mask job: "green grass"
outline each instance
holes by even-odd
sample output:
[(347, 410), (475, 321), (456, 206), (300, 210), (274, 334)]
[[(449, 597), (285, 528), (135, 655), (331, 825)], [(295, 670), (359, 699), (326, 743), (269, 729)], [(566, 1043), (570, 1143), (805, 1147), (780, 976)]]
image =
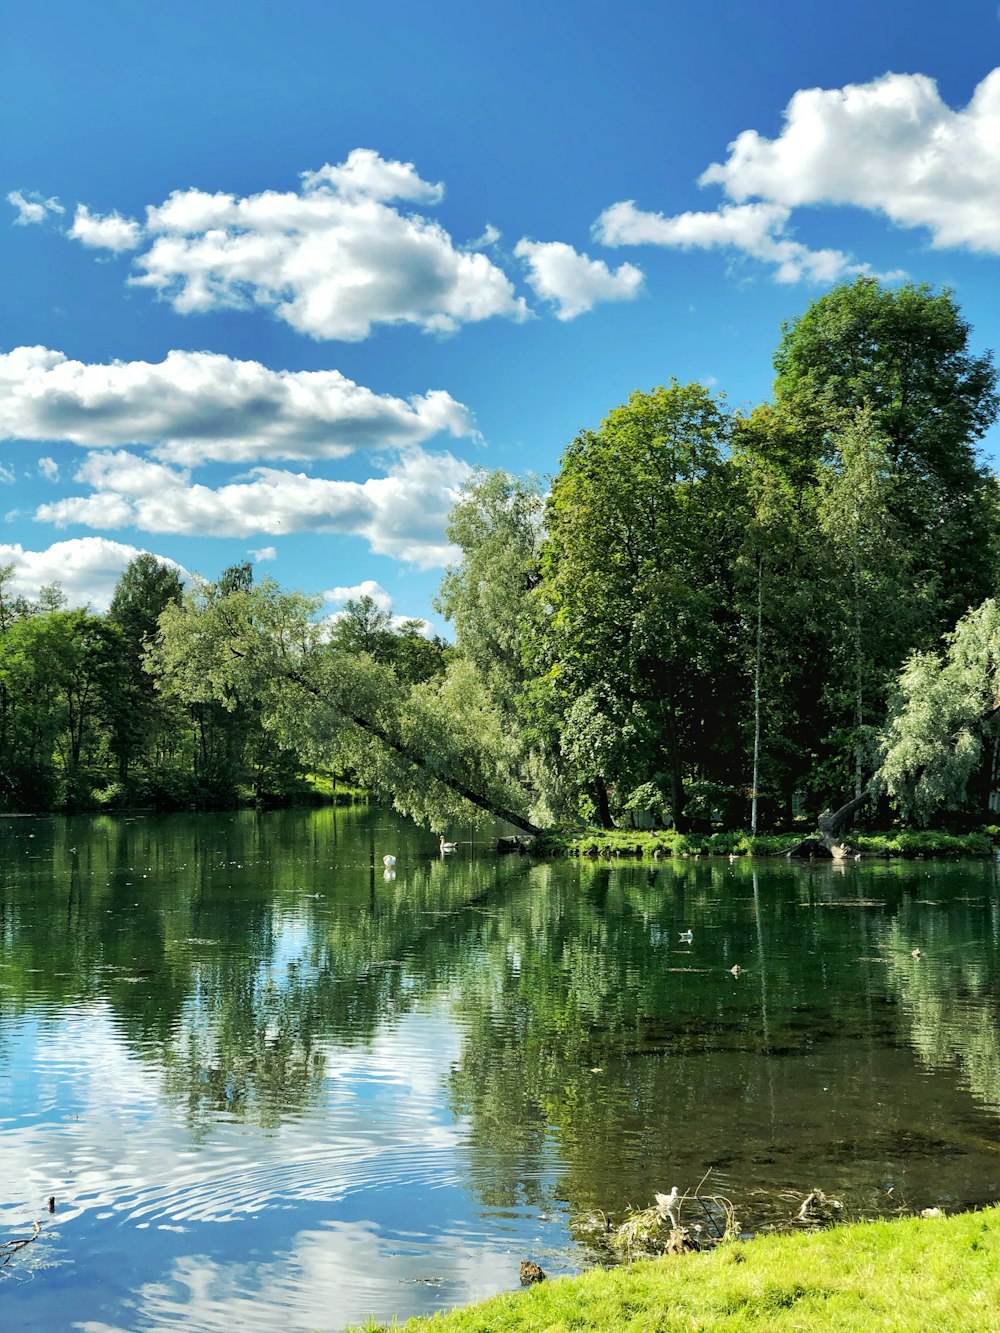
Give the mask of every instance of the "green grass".
[(307, 773), (304, 780), (312, 792), (328, 801), (343, 804), (364, 803), (370, 799), (370, 794), (367, 790), (353, 785), (344, 779), (336, 776), (327, 771)]
[[(844, 1226), (818, 1233), (767, 1237), (727, 1245), (709, 1253), (663, 1258), (541, 1283), (529, 1289), (509, 1292), (486, 1303), (397, 1325), (409, 1333), (432, 1329), (437, 1333), (578, 1333), (582, 1330), (619, 1330), (623, 1333), (657, 1333), (669, 1330), (802, 1330), (813, 1333), (897, 1330), (901, 1333), (996, 1333), (1000, 1328), (1000, 1206), (983, 1211), (933, 1219), (909, 1218)], [(511, 1260), (511, 1282), (517, 1282), (516, 1262)], [(369, 1322), (370, 1333), (387, 1326)]]
[[(581, 833), (549, 832), (536, 839), (531, 851), (538, 855), (566, 855), (586, 857), (632, 857), (651, 858), (657, 850), (663, 856), (690, 858), (700, 856), (768, 856), (783, 855), (807, 834), (801, 831), (753, 837), (746, 831), (719, 832), (711, 834), (681, 834), (671, 830), (655, 833), (639, 830), (612, 830)], [(895, 830), (887, 832), (847, 834), (847, 842), (867, 856), (909, 857), (930, 856), (967, 856), (984, 857), (993, 854), (993, 833), (985, 829), (977, 832), (957, 834), (936, 830)]]

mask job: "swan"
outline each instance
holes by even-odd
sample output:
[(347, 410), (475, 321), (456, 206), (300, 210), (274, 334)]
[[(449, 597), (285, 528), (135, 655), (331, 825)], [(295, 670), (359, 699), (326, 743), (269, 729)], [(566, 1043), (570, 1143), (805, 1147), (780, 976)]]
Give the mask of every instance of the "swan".
[(392, 854), (383, 856), (383, 863), (384, 867), (389, 868), (396, 866), (396, 857)]
[(734, 977), (738, 977), (741, 973), (743, 969), (739, 964), (735, 964), (729, 969)]
[(691, 944), (693, 941), (693, 933), (691, 929), (689, 929), (684, 932), (680, 933), (679, 938), (680, 942)]
[(440, 839), (440, 849), (441, 853), (446, 853), (456, 851), (458, 844), (455, 842), (447, 842), (442, 835)]

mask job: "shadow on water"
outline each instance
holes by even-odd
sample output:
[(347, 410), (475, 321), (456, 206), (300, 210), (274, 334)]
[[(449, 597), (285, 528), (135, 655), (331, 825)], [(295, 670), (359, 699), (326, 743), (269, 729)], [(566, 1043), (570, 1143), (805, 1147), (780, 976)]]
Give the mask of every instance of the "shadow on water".
[(844, 1200), (846, 1216), (976, 1204), (1000, 1196), (1000, 1037), (996, 1028), (1000, 910), (996, 864), (865, 863), (836, 867), (740, 862), (608, 866), (495, 857), (463, 830), (454, 856), (441, 857), (435, 838), (381, 811), (364, 807), (254, 814), (0, 821), (0, 1117), (5, 1147), (4, 1233), (15, 1234), (54, 1192), (59, 1205), (24, 1266), (3, 1271), (1, 1300), (42, 1325), (71, 1291), (80, 1317), (113, 1328), (319, 1327), (366, 1317), (414, 1314), (517, 1285), (517, 1262), (529, 1252), (553, 1272), (586, 1264), (593, 1218), (647, 1205), (655, 1191), (691, 1187), (707, 1172), (750, 1230), (787, 1223), (793, 1199), (818, 1186)]

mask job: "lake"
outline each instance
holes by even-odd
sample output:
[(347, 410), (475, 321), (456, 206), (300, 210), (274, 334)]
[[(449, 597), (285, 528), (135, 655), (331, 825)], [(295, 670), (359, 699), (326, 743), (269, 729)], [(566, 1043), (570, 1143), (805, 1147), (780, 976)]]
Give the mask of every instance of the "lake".
[(442, 858), (435, 837), (382, 810), (357, 806), (254, 814), (0, 819), (0, 1242), (41, 1233), (0, 1269), (0, 1325), (37, 1330), (336, 1330), (371, 1315), (408, 1317), (518, 1286), (519, 1261), (533, 1258), (551, 1275), (580, 1271), (600, 1255), (605, 1223), (674, 1186), (728, 1195), (746, 1232), (783, 1225), (814, 1186), (843, 1201), (845, 1217), (978, 1205), (1000, 1197), (1000, 892), (997, 863), (865, 862), (836, 866), (779, 861), (547, 862), (494, 854), (492, 837), (452, 828), (459, 850)]

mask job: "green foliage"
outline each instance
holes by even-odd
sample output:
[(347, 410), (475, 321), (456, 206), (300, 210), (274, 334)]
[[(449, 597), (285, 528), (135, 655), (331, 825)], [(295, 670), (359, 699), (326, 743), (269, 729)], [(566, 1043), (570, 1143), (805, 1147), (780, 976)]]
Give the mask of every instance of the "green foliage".
[(729, 422), (719, 402), (700, 386), (672, 384), (635, 395), (607, 416), (599, 432), (582, 432), (566, 451), (546, 509), (547, 534), (541, 556), (542, 579), (533, 597), (540, 611), (533, 652), (540, 681), (535, 697), (581, 786), (603, 788), (609, 776), (631, 788), (663, 770), (675, 823), (684, 821), (686, 767), (694, 758), (696, 729), (701, 758), (712, 744), (719, 700), (709, 714), (707, 700), (717, 682), (728, 636), (725, 553), (729, 510), (723, 455)]
[(970, 796), (970, 783), (981, 768), (984, 744), (989, 744), (993, 757), (992, 774), (996, 772), (997, 720), (1000, 674), (1000, 606), (990, 598), (960, 621), (953, 633), (946, 637), (944, 653), (913, 653), (899, 679), (893, 710), (884, 736), (884, 756), (877, 780), (908, 817), (923, 825), (942, 812), (965, 809)]
[(993, 592), (997, 571), (997, 517), (990, 476), (977, 459), (975, 448), (998, 415), (997, 373), (989, 353), (974, 355), (969, 350), (969, 328), (949, 291), (936, 293), (926, 286), (882, 287), (875, 279), (862, 277), (817, 299), (801, 317), (786, 327), (775, 358), (777, 402), (811, 426), (818, 455), (829, 460), (837, 437), (866, 408), (884, 440), (891, 482), (888, 510), (904, 531), (922, 577), (933, 587), (938, 611), (937, 633), (947, 629), (968, 608)]

